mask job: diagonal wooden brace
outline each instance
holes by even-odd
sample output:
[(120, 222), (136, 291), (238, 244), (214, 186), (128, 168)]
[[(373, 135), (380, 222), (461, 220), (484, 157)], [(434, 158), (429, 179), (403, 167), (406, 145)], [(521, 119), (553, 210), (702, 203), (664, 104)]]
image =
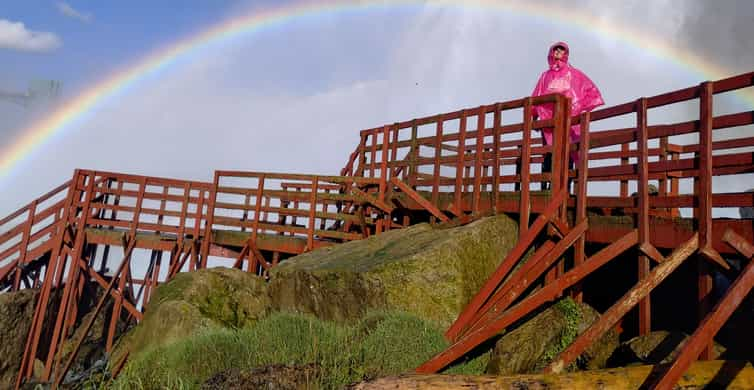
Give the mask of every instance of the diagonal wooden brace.
[(514, 306), (499, 315), (494, 320), (472, 330), (444, 351), (436, 355), (415, 370), (419, 373), (433, 373), (439, 371), (473, 349), (480, 344), (499, 333), (500, 331), (547, 302), (555, 298), (564, 290), (576, 284), (585, 277), (633, 246), (638, 242), (638, 235), (636, 229), (616, 241), (551, 283), (546, 285)]
[(723, 268), (723, 269), (730, 270), (730, 266), (722, 257), (719, 252), (714, 249), (710, 246), (706, 246), (708, 247), (700, 248), (700, 252), (703, 256), (705, 258), (715, 263)]
[(449, 218), (443, 213), (434, 205), (431, 202), (424, 198), (409, 186), (402, 181), (395, 177), (390, 180), (391, 183), (399, 188), (411, 198), (428, 211), (434, 216), (439, 219), (443, 222), (449, 221)]
[(480, 310), (477, 317), (472, 323), (484, 323), (495, 317), (495, 313), (503, 312), (512, 303), (532, 284), (554, 264), (559, 260), (566, 250), (572, 246), (576, 241), (586, 231), (588, 223), (587, 220), (583, 220), (580, 224), (570, 230), (570, 232), (549, 251), (544, 255), (536, 259), (532, 259), (519, 269), (510, 280), (506, 282), (506, 286), (501, 287), (501, 290), (505, 288), (505, 294), (496, 294), (491, 298), (489, 303)]
[(665, 257), (659, 252), (655, 246), (648, 242), (645, 242), (639, 245), (639, 250), (656, 262), (659, 263), (666, 261)]
[[(671, 389), (693, 362), (698, 358), (702, 351), (712, 340), (715, 335), (745, 298), (754, 286), (754, 260), (749, 262), (738, 277), (729, 288), (724, 296), (706, 316), (695, 331), (685, 342), (672, 364), (662, 375), (654, 387), (660, 390)], [(724, 234), (723, 240), (730, 244), (750, 260), (754, 254), (754, 246), (729, 228)]]
[(128, 253), (123, 259), (119, 267), (102, 295), (89, 320), (85, 326), (83, 333), (79, 339), (77, 340), (71, 353), (61, 372), (56, 374), (52, 389), (56, 389), (59, 387), (78, 353), (82, 344), (86, 338), (104, 305), (117, 280), (122, 277), (123, 270), (130, 260), (130, 252), (134, 246), (130, 246), (127, 251)]
[(731, 246), (747, 258), (751, 259), (754, 255), (754, 246), (741, 236), (736, 233), (730, 228), (724, 232), (723, 237), (723, 241), (727, 242)]
[(535, 240), (539, 235), (550, 219), (558, 210), (566, 198), (567, 192), (562, 189), (557, 195), (553, 197), (543, 213), (539, 215), (527, 232), (518, 242), (516, 246), (512, 249), (480, 290), (470, 302), (445, 334), (446, 339), (451, 340), (455, 340), (462, 329), (466, 328), (478, 311), (489, 299), (514, 266), (518, 263)]
[(647, 295), (690, 256), (698, 249), (698, 233), (694, 233), (693, 237), (676, 249), (666, 260), (651, 271), (648, 276), (642, 279), (585, 331), (567, 348), (562, 352), (543, 370), (548, 373), (559, 373), (579, 356), (593, 342), (599, 338)]
[(363, 202), (368, 203), (378, 208), (384, 212), (389, 214), (393, 212), (394, 208), (385, 202), (378, 199), (355, 187), (351, 189), (352, 195)]

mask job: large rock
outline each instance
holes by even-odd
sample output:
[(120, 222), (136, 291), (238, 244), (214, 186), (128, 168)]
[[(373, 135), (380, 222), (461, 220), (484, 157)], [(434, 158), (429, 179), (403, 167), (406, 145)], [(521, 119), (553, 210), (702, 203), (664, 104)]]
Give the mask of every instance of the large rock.
[[(681, 343), (689, 337), (682, 332), (654, 331), (645, 335), (635, 337), (623, 343), (615, 350), (608, 363), (612, 367), (633, 365), (656, 364), (660, 364), (669, 363), (673, 361), (680, 351)], [(712, 358), (717, 359), (725, 352), (725, 348), (715, 342), (712, 352)]]
[(435, 322), (442, 327), (448, 327), (517, 241), (517, 223), (504, 215), (481, 219), (465, 226), (449, 228), (434, 228), (427, 224), (415, 225), (404, 229), (391, 231), (362, 240), (316, 250), (284, 261), (271, 272), (270, 294), (274, 309), (311, 314), (323, 319), (341, 321), (358, 318), (371, 310), (393, 310), (407, 312)]
[[(577, 335), (581, 333), (599, 318), (599, 313), (588, 305), (566, 298), (519, 325), (516, 329), (505, 334), (497, 341), (487, 368), (487, 374), (504, 375), (522, 374), (538, 372), (551, 362), (553, 358), (573, 341)], [(608, 359), (619, 344), (619, 338), (616, 330), (610, 330), (599, 340), (594, 343), (577, 359), (576, 366), (570, 368), (593, 369), (605, 368)]]
[(127, 350), (131, 356), (147, 349), (171, 343), (207, 327), (216, 326), (240, 328), (251, 324), (268, 313), (270, 305), (265, 282), (262, 278), (236, 269), (222, 268), (213, 268), (189, 273), (180, 273), (171, 281), (158, 287), (148, 306), (143, 319), (135, 328), (121, 339), (111, 357), (111, 362), (118, 362)]
[(34, 313), (36, 298), (38, 294), (38, 290), (27, 289), (9, 293), (0, 293), (0, 388), (11, 388), (15, 383), (16, 376), (20, 367), (21, 357), (23, 356), (27, 336)]

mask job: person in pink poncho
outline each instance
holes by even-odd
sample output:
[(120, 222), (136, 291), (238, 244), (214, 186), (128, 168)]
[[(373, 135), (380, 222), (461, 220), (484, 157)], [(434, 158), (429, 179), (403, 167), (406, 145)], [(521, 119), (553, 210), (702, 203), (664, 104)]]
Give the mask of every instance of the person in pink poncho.
[[(600, 91), (596, 86), (585, 74), (568, 63), (569, 51), (568, 45), (564, 42), (557, 42), (550, 47), (547, 57), (549, 68), (541, 75), (531, 96), (539, 96), (554, 93), (560, 93), (571, 99), (571, 115), (575, 116), (604, 104)], [(535, 119), (552, 119), (554, 108), (552, 104), (544, 104), (532, 107), (532, 113)], [(580, 134), (580, 126), (574, 124), (569, 131), (570, 142), (578, 142)], [(552, 128), (543, 128), (542, 133), (545, 145), (551, 145), (553, 141), (553, 135)], [(542, 172), (550, 172), (552, 164), (552, 155), (547, 153), (542, 168)], [(572, 153), (570, 159), (574, 162), (578, 161), (578, 153)]]

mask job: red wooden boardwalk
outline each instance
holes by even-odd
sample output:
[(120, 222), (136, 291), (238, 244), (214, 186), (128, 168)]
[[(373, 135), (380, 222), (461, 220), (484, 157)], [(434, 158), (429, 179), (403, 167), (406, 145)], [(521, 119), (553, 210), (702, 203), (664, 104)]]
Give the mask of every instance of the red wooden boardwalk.
[[(715, 115), (715, 96), (754, 86), (754, 73), (749, 73), (631, 102), (570, 118), (568, 100), (556, 95), (491, 104), (361, 131), (359, 144), (338, 176), (216, 171), (213, 183), (206, 183), (77, 169), (69, 181), (0, 221), (0, 291), (41, 288), (17, 383), (31, 378), (34, 359), (45, 361), (43, 380), (62, 380), (69, 365), (58, 357), (61, 345), (79, 323), (78, 309), (83, 281), (94, 281), (106, 291), (96, 310), (101, 310), (107, 298), (114, 301), (106, 347), (111, 349), (117, 320), (124, 311), (137, 322), (155, 287), (180, 273), (223, 264), (263, 275), (284, 258), (323, 246), (346, 242), (425, 221), (463, 223), (494, 213), (508, 213), (519, 220), (519, 242), (446, 334), (455, 344), (417, 369), (421, 372), (437, 372), (523, 316), (565, 293), (580, 298), (579, 281), (632, 247), (639, 249), (637, 283), (547, 368), (558, 372), (634, 307), (638, 307), (641, 334), (651, 330), (649, 293), (684, 261), (699, 261), (700, 311), (706, 316), (658, 386), (669, 389), (693, 360), (706, 357), (712, 338), (754, 284), (749, 265), (714, 308), (701, 303), (711, 289), (711, 269), (728, 266), (721, 254), (751, 259), (754, 232), (751, 219), (713, 218), (713, 211), (754, 206), (754, 193), (713, 187), (713, 177), (749, 181), (754, 170), (754, 111)], [(685, 104), (698, 106), (698, 115), (681, 122), (657, 124), (652, 120), (655, 110)], [(62, 295), (50, 339), (44, 338), (41, 331), (55, 289)], [(550, 120), (533, 122), (527, 112), (536, 104), (554, 104), (555, 116)], [(555, 144), (543, 145), (535, 129), (553, 127)], [(571, 125), (581, 125), (582, 141), (571, 146), (566, 133)], [(540, 172), (544, 153), (553, 153), (553, 172)], [(581, 155), (577, 166), (569, 170), (567, 157), (572, 150)], [(544, 287), (524, 298), (519, 296), (534, 282)], [(587, 253), (586, 243), (605, 244), (595, 253)], [(536, 251), (523, 266), (515, 268), (533, 246)], [(681, 218), (681, 209), (693, 211), (693, 217)], [(39, 345), (51, 345), (42, 356)], [(550, 183), (547, 191), (539, 189), (542, 182)]]

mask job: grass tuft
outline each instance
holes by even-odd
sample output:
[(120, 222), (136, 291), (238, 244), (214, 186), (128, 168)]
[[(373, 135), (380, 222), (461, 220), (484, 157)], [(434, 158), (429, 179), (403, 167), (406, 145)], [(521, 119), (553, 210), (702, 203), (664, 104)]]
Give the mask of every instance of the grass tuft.
[[(275, 313), (247, 328), (236, 330), (213, 328), (167, 346), (150, 350), (133, 357), (113, 385), (113, 389), (197, 389), (215, 373), (232, 369), (249, 370), (254, 368), (276, 364), (295, 366), (313, 363), (318, 365), (320, 375), (309, 384), (312, 388), (333, 389), (362, 380), (410, 371), (448, 346), (440, 329), (430, 322), (405, 313), (374, 313), (351, 325), (342, 325), (302, 315)], [(489, 359), (489, 352), (449, 369), (448, 373), (463, 374), (482, 374)]]

